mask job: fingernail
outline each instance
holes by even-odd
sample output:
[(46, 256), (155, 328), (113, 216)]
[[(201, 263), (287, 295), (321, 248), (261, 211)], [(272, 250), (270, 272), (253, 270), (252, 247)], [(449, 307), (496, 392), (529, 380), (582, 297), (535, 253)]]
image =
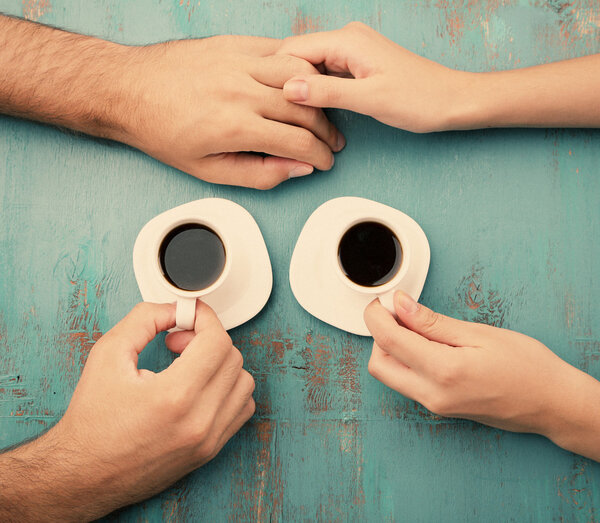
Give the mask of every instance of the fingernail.
[(289, 178), (304, 176), (312, 173), (314, 169), (312, 166), (304, 165), (300, 165), (292, 169), (289, 173)]
[(337, 140), (336, 145), (336, 152), (337, 152), (343, 149), (346, 143), (344, 136), (340, 133), (338, 132)]
[(396, 295), (397, 299), (398, 306), (405, 312), (409, 314), (415, 313), (419, 309), (419, 305), (416, 301), (412, 299), (412, 297), (402, 291), (398, 291)]
[(308, 98), (308, 86), (305, 80), (291, 80), (286, 82), (283, 89), (284, 95), (288, 100), (295, 101), (306, 101)]

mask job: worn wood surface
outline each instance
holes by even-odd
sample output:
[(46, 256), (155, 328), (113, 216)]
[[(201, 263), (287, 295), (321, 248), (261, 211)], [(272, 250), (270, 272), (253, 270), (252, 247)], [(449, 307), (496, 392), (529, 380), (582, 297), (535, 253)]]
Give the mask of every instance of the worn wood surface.
[[(130, 257), (135, 236), (147, 220), (170, 207), (201, 197), (218, 196), (232, 199), (249, 209), (261, 227), (271, 254), (275, 283), (270, 301), (258, 318), (231, 332), (256, 380), (257, 414), (213, 462), (155, 498), (109, 517), (121, 521), (253, 520), (480, 521), (590, 521), (600, 519), (600, 465), (561, 450), (540, 436), (511, 434), (464, 421), (440, 419), (376, 382), (367, 373), (370, 340), (345, 334), (312, 318), (295, 302), (286, 276), (294, 243), (308, 214), (327, 199), (344, 195), (365, 196), (399, 208), (418, 220), (429, 237), (433, 262), (421, 301), (443, 313), (522, 331), (541, 340), (566, 360), (600, 378), (600, 171), (600, 132), (593, 130), (498, 130), (415, 135), (385, 127), (367, 118), (336, 111), (330, 116), (347, 135), (348, 145), (331, 172), (292, 181), (268, 193), (204, 184), (127, 147), (75, 136), (41, 125), (0, 116), (0, 447), (34, 436), (55, 422), (65, 410), (91, 345), (139, 300)], [(339, 27), (351, 20), (362, 20), (406, 47), (449, 66), (472, 70), (504, 69), (600, 52), (600, 8), (597, 1), (442, 1), (234, 1), (0, 0), (0, 11), (131, 44), (224, 33), (282, 36)], [(164, 368), (172, 358), (159, 340), (144, 353), (141, 364), (152, 369)], [(598, 416), (598, 405), (590, 405), (590, 416)]]

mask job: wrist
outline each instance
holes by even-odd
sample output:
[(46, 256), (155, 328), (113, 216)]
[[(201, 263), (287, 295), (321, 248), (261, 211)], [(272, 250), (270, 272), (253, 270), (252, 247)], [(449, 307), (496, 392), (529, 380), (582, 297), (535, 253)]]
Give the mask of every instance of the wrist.
[[(96, 60), (97, 70), (101, 72), (93, 89), (89, 94), (89, 109), (82, 121), (80, 130), (89, 134), (130, 144), (133, 140), (135, 129), (133, 116), (136, 112), (139, 105), (137, 84), (140, 76), (137, 72), (138, 58), (142, 48), (122, 45), (107, 41), (103, 41), (103, 51)], [(85, 93), (85, 87), (81, 92)]]
[(600, 460), (600, 420), (594, 411), (600, 403), (600, 382), (589, 375), (567, 364), (561, 376), (560, 380), (552, 384), (552, 397), (548, 403), (547, 414), (543, 419), (540, 433), (548, 438), (560, 447), (596, 460)]
[(62, 434), (60, 421), (55, 427), (35, 440), (0, 455), (0, 521), (9, 520), (44, 521), (49, 520), (74, 521), (89, 520), (102, 516), (113, 508), (102, 502), (106, 497), (106, 484), (103, 484), (102, 471), (94, 469), (89, 461), (77, 448), (77, 442), (71, 441), (68, 434)]
[(492, 127), (494, 118), (493, 111), (497, 109), (497, 103), (490, 99), (490, 93), (494, 93), (490, 81), (490, 77), (485, 73), (475, 73), (459, 71), (452, 71), (453, 79), (450, 90), (450, 101), (446, 115), (445, 130), (466, 130)]

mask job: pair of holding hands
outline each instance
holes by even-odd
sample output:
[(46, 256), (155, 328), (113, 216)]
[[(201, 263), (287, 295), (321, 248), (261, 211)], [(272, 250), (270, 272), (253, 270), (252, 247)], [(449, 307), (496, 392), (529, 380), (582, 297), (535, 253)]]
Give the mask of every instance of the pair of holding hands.
[[(113, 136), (178, 169), (210, 182), (268, 189), (292, 177), (310, 174), (314, 168), (328, 171), (334, 164), (333, 154), (345, 146), (345, 138), (327, 119), (320, 107), (339, 107), (370, 115), (386, 124), (417, 132), (449, 129), (451, 98), (459, 95), (463, 78), (460, 73), (409, 52), (363, 24), (353, 23), (340, 30), (288, 38), (284, 40), (239, 36), (220, 36), (199, 40), (186, 40), (130, 49), (136, 64), (130, 71), (133, 96), (138, 98), (135, 114), (122, 126), (124, 134)], [(264, 157), (246, 151), (265, 153)]]

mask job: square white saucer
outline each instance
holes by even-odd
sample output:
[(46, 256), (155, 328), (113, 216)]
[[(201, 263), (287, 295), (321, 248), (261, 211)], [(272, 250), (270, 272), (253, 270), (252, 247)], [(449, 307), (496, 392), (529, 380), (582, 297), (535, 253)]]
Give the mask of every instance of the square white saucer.
[(218, 224), (221, 232), (231, 247), (226, 256), (233, 256), (229, 273), (221, 286), (200, 299), (213, 308), (226, 330), (231, 329), (244, 323), (256, 315), (264, 307), (271, 293), (273, 280), (270, 260), (262, 234), (256, 222), (249, 212), (240, 205), (229, 200), (218, 198), (208, 198), (191, 202), (171, 209), (155, 217), (144, 226), (138, 235), (133, 250), (133, 262), (136, 279), (144, 301), (159, 303), (173, 303), (178, 298), (166, 288), (158, 278), (155, 261), (158, 255), (156, 245), (159, 240), (158, 236), (169, 224), (187, 220), (191, 221), (202, 220)]
[(430, 259), (430, 248), (425, 234), (419, 225), (410, 217), (398, 210), (383, 204), (367, 199), (355, 197), (340, 197), (326, 202), (316, 209), (308, 219), (301, 232), (292, 256), (290, 267), (290, 283), (293, 294), (304, 309), (317, 318), (340, 329), (359, 335), (370, 336), (363, 318), (364, 308), (376, 297), (358, 292), (348, 288), (336, 272), (336, 265), (329, 258), (333, 250), (332, 246), (338, 239), (340, 230), (349, 224), (358, 220), (378, 217), (396, 225), (404, 232), (404, 243), (408, 243), (411, 254), (409, 267), (395, 288), (402, 290), (418, 300), (424, 285), (428, 271)]

